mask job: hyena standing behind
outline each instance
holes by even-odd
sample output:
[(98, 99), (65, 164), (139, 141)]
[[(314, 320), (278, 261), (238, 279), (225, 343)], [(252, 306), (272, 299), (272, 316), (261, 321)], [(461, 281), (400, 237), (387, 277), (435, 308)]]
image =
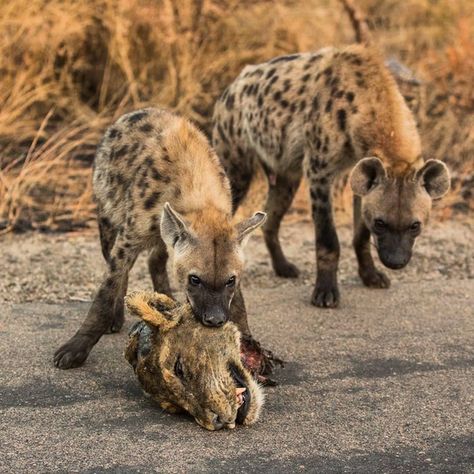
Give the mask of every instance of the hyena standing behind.
[(245, 310), (239, 287), (239, 281), (243, 266), (242, 248), (247, 236), (265, 221), (265, 213), (260, 213), (234, 226), (232, 222), (231, 192), (228, 180), (217, 156), (202, 133), (184, 119), (163, 110), (148, 108), (124, 116), (108, 129), (97, 151), (93, 180), (102, 250), (108, 269), (85, 320), (75, 335), (54, 354), (55, 365), (65, 369), (78, 366), (84, 362), (92, 348), (104, 333), (120, 331), (124, 321), (124, 298), (127, 288), (128, 274), (140, 252), (150, 249), (149, 268), (155, 291), (170, 294), (170, 287), (165, 266), (170, 253), (178, 286), (184, 292), (196, 315), (204, 325), (220, 326), (231, 317), (243, 334), (250, 337)]
[(281, 219), (289, 208), (304, 171), (309, 181), (312, 213), (316, 234), (317, 274), (312, 303), (320, 307), (336, 307), (340, 301), (337, 280), (339, 244), (334, 224), (331, 202), (331, 185), (338, 174), (354, 166), (350, 180), (354, 196), (354, 246), (363, 283), (369, 287), (384, 288), (389, 286), (389, 279), (376, 269), (370, 251), (371, 233), (382, 264), (393, 269), (403, 268), (411, 258), (413, 244), (428, 220), (433, 199), (441, 198), (449, 189), (449, 172), (442, 162), (434, 160), (423, 161), (420, 141), (414, 120), (389, 72), (378, 53), (367, 46), (355, 45), (340, 50), (329, 48), (313, 53), (297, 54), (275, 58), (266, 63), (246, 67), (217, 102), (214, 113), (213, 144), (225, 167), (233, 189), (234, 211), (248, 190), (257, 162), (261, 164), (268, 177), (269, 187), (267, 206), (268, 219), (264, 226), (265, 239), (276, 274), (285, 277), (296, 277), (299, 270), (283, 255), (278, 236)]

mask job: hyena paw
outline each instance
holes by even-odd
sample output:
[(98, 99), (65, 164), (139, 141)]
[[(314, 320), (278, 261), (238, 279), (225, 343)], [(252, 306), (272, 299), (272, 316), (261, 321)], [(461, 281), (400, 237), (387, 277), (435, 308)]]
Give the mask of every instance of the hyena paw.
[(54, 355), (54, 365), (59, 368), (66, 369), (78, 367), (82, 365), (87, 358), (91, 348), (89, 339), (84, 336), (76, 335), (58, 349)]
[(368, 272), (359, 271), (359, 274), (365, 286), (372, 288), (381, 288), (385, 289), (390, 287), (390, 280), (384, 273), (375, 269)]
[(312, 304), (318, 307), (327, 308), (334, 308), (339, 305), (340, 297), (339, 291), (337, 287), (329, 288), (320, 288), (316, 287), (313, 292), (311, 300)]
[(299, 270), (295, 265), (290, 262), (286, 260), (281, 262), (275, 263), (274, 268), (276, 275), (285, 278), (297, 278), (299, 275)]

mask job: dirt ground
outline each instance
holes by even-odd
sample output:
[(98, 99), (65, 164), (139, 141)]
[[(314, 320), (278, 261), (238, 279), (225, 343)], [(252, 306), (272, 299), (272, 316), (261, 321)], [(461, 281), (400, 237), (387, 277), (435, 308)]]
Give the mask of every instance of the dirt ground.
[[(85, 233), (57, 234), (30, 233), (21, 235), (9, 234), (0, 241), (2, 253), (2, 277), (0, 281), (0, 299), (6, 302), (35, 302), (88, 301), (93, 297), (105, 269), (97, 234), (93, 229)], [(422, 281), (474, 278), (474, 221), (467, 219), (441, 223), (433, 222), (418, 240), (413, 258), (408, 267), (400, 271), (385, 270), (394, 283), (401, 281), (407, 283)], [(282, 240), (284, 249), (289, 259), (299, 267), (301, 274), (297, 280), (287, 280), (274, 276), (261, 233), (253, 236), (246, 249), (247, 266), (243, 281), (244, 287), (251, 285), (254, 292), (261, 288), (288, 288), (306, 286), (309, 300), (315, 269), (314, 233), (312, 224), (303, 217), (297, 223), (293, 217), (282, 226)], [(345, 284), (359, 284), (356, 261), (351, 245), (352, 232), (349, 225), (341, 225), (339, 231), (341, 246), (341, 257), (339, 277), (343, 293)], [(146, 255), (142, 254), (135, 265), (130, 280), (129, 289), (145, 289), (151, 286), (147, 268)]]
[[(253, 334), (288, 363), (274, 375), (280, 386), (266, 389), (266, 403), (261, 420), (253, 427), (218, 433), (207, 433), (186, 417), (165, 414), (142, 395), (132, 371), (122, 357), (127, 331), (102, 338), (82, 368), (62, 372), (52, 365), (52, 354), (74, 332), (86, 313), (104, 267), (95, 231), (84, 234), (36, 234), (10, 235), (0, 241), (2, 261), (0, 339), (0, 472), (131, 472), (316, 472), (321, 473), (360, 472), (435, 472), (474, 473), (474, 401), (472, 387), (474, 372), (474, 280), (473, 224), (467, 221), (433, 223), (420, 239), (410, 266), (401, 272), (390, 272), (392, 287), (388, 290), (363, 289), (358, 279), (347, 225), (340, 229), (342, 252), (340, 276), (342, 303), (338, 310), (321, 310), (309, 305), (314, 269), (313, 229), (310, 223), (287, 221), (283, 227), (283, 242), (289, 258), (300, 266), (302, 276), (292, 282), (273, 276), (261, 234), (253, 237), (247, 247), (248, 267), (244, 283)], [(141, 256), (133, 272), (129, 288), (150, 288), (145, 256)]]

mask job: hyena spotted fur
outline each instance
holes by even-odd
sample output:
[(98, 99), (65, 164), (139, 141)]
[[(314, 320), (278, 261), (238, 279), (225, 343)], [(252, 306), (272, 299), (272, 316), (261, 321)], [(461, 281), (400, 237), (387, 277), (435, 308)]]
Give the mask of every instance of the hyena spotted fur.
[(186, 120), (166, 111), (148, 108), (123, 116), (107, 130), (96, 154), (93, 182), (102, 250), (108, 269), (85, 320), (75, 335), (55, 352), (55, 365), (61, 368), (75, 367), (83, 363), (94, 345), (105, 332), (120, 331), (124, 321), (124, 297), (127, 290), (128, 274), (140, 252), (150, 249), (149, 268), (155, 292), (170, 294), (170, 286), (166, 269), (168, 254), (172, 261), (178, 289), (184, 292), (196, 315), (204, 325), (220, 326), (231, 317), (243, 334), (250, 337), (245, 310), (239, 287), (243, 263), (242, 247), (249, 233), (263, 223), (266, 214), (259, 213), (235, 226), (232, 222), (231, 192), (228, 180), (217, 156), (202, 133)]
[(450, 182), (448, 170), (442, 162), (422, 159), (420, 140), (413, 117), (402, 97), (394, 80), (377, 51), (364, 45), (354, 45), (342, 49), (328, 48), (313, 53), (295, 54), (275, 58), (263, 64), (247, 66), (216, 103), (214, 113), (213, 144), (223, 163), (232, 185), (234, 210), (238, 207), (249, 187), (257, 163), (261, 164), (268, 178), (269, 190), (266, 207), (268, 218), (264, 226), (264, 235), (275, 272), (282, 277), (297, 277), (298, 269), (287, 260), (281, 248), (278, 235), (281, 220), (290, 206), (303, 174), (308, 178), (311, 201), (311, 210), (316, 234), (317, 276), (311, 302), (320, 307), (336, 307), (339, 303), (337, 272), (340, 249), (334, 224), (331, 199), (331, 185), (339, 174), (353, 167), (350, 181), (354, 196), (354, 246), (362, 282), (369, 287), (384, 288), (389, 287), (389, 279), (376, 269), (370, 251), (370, 238), (372, 234), (382, 264), (395, 270), (405, 266), (410, 259), (414, 242), (428, 220), (433, 199), (441, 198), (448, 190)]

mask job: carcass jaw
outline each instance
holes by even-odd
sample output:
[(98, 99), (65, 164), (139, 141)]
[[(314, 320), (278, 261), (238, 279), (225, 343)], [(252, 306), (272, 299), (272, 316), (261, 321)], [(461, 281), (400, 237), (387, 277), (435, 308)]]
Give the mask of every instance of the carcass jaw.
[(251, 394), (243, 376), (239, 372), (238, 368), (234, 365), (230, 363), (229, 368), (230, 372), (236, 386), (236, 394), (238, 401), (239, 406), (237, 412), (236, 423), (243, 424), (247, 415), (249, 408), (251, 400)]

